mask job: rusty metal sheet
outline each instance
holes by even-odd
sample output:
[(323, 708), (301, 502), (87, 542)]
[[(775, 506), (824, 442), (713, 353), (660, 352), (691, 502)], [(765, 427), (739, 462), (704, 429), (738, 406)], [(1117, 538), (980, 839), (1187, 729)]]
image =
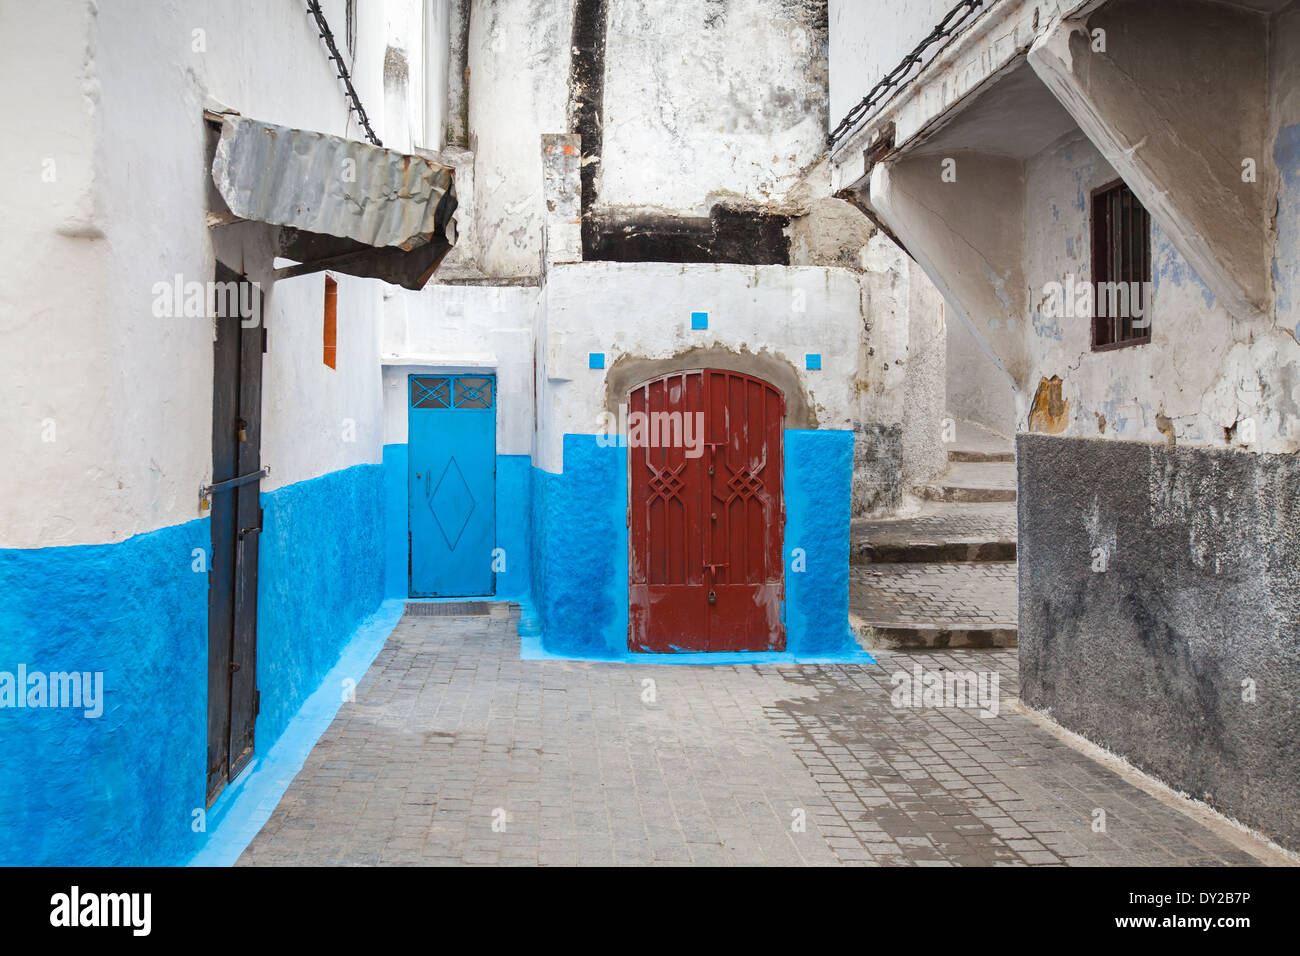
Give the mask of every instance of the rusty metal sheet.
[(212, 179), (233, 216), (289, 227), (305, 232), (348, 239), (372, 247), (411, 250), (435, 241), (451, 245), (455, 229), (437, 214), (445, 196), (454, 198), (453, 170), (426, 158), (318, 132), (284, 127), (233, 114), (223, 114), (212, 167)]

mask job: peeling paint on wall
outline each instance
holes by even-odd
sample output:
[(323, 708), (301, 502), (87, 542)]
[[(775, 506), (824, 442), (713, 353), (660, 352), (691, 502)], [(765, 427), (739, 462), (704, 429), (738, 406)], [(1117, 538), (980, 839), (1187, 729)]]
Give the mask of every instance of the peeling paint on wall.
[(1028, 423), (1030, 431), (1057, 434), (1064, 432), (1069, 423), (1068, 414), (1069, 403), (1062, 396), (1062, 379), (1058, 376), (1041, 379), (1033, 399)]

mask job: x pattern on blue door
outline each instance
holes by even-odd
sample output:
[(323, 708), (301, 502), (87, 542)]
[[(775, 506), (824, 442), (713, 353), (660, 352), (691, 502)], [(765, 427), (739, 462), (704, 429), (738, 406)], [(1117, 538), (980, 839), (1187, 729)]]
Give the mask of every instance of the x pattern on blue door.
[(409, 495), (409, 594), (420, 597), (452, 597), (494, 594), (492, 555), (495, 544), (495, 377), (482, 375), (411, 375), (409, 379), (408, 491)]

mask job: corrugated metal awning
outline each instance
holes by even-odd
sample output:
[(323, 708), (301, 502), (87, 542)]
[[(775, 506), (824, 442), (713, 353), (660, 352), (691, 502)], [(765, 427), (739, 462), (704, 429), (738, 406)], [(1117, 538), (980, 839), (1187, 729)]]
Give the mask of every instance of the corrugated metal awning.
[(254, 220), (280, 227), (280, 253), (303, 264), (276, 274), (281, 277), (325, 269), (380, 278), (414, 289), (422, 288), (456, 240), (452, 215), (456, 207), (452, 169), (425, 158), (327, 134), (279, 126), (230, 113), (208, 114), (221, 128), (212, 161), (212, 179), (226, 207), (214, 221)]

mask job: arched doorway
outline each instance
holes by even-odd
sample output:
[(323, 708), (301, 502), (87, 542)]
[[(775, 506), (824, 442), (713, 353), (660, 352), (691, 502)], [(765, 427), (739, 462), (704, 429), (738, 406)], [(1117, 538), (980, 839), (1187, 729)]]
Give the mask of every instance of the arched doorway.
[(784, 521), (782, 476), (785, 397), (772, 384), (742, 373), (715, 368), (672, 372), (634, 386), (628, 393), (629, 498), (629, 650), (640, 652), (784, 651), (782, 540)]

